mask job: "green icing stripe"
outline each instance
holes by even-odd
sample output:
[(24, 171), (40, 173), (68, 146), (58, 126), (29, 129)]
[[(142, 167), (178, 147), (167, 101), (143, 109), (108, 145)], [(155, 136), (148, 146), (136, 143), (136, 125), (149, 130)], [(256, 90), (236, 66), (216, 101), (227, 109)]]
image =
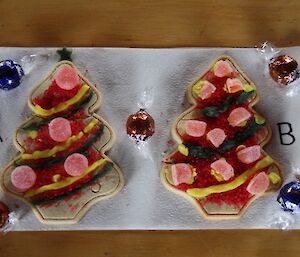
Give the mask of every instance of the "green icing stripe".
[[(84, 107), (84, 105), (86, 105), (91, 100), (93, 96), (93, 92), (91, 91), (85, 99), (80, 103), (72, 110), (66, 114), (59, 117), (68, 118)], [(47, 124), (54, 118), (52, 117), (53, 118), (44, 119), (38, 122), (29, 124), (26, 126), (21, 128), (21, 129), (26, 131), (31, 130), (36, 130), (40, 129), (43, 125)]]
[[(21, 162), (15, 161), (14, 164), (16, 166), (20, 166), (25, 164), (29, 166), (34, 169), (44, 169), (52, 166), (59, 163), (64, 162), (67, 157), (60, 157), (62, 158), (58, 158), (51, 160), (49, 160), (43, 163), (33, 163)], [(88, 149), (94, 142), (100, 138), (104, 131), (104, 127), (102, 124), (101, 126), (95, 135), (91, 138), (81, 147), (72, 153), (80, 153), (87, 154), (85, 153)]]
[(230, 106), (235, 100), (236, 104), (241, 104), (248, 100), (252, 95), (255, 91), (256, 90), (253, 90), (249, 92), (242, 92), (238, 97), (234, 98), (233, 96), (229, 96), (218, 106), (209, 106), (202, 109), (202, 114), (207, 117), (213, 118), (217, 118), (220, 114), (226, 112)]
[(203, 147), (198, 145), (188, 144), (184, 144), (188, 149), (188, 156), (190, 156), (196, 158), (202, 158), (200, 159), (210, 158), (218, 154), (224, 154), (224, 153), (241, 144), (246, 140), (255, 134), (257, 131), (265, 126), (265, 122), (264, 124), (258, 124), (254, 121), (251, 121), (247, 128), (242, 132), (237, 133), (233, 139), (229, 139), (224, 141), (222, 145), (217, 149), (208, 147)]
[(113, 166), (113, 163), (109, 162), (100, 170), (97, 171), (97, 173), (92, 179), (76, 188), (73, 190), (64, 194), (57, 196), (51, 199), (32, 200), (31, 203), (35, 205), (37, 205), (49, 203), (55, 201), (61, 200), (71, 195), (76, 192), (77, 192), (86, 187), (90, 185), (99, 178), (106, 174)]
[(228, 110), (229, 106), (233, 103), (234, 99), (233, 96), (228, 96), (224, 102), (218, 106), (210, 106), (203, 109), (202, 110), (203, 115), (207, 117), (216, 118), (222, 113)]
[(253, 90), (249, 92), (242, 92), (236, 100), (236, 102), (237, 104), (241, 104), (245, 102), (251, 97), (254, 92), (254, 90)]

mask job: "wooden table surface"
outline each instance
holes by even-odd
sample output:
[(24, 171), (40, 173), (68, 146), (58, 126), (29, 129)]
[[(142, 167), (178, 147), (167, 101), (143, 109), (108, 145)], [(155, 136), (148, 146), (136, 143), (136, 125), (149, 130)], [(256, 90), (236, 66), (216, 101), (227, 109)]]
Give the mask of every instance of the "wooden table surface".
[[(187, 46), (228, 47), (252, 47), (268, 40), (279, 46), (300, 45), (300, 1), (296, 0), (284, 1), (280, 0), (264, 1), (256, 0), (250, 1), (228, 0), (192, 1), (168, 0), (138, 1), (130, 0), (84, 1), (72, 0), (32, 1), (0, 0), (0, 46), (109, 46), (132, 47), (183, 47)], [(133, 231), (61, 232), (11, 232), (0, 237), (0, 257), (58, 256), (115, 257), (139, 256), (160, 257), (220, 256), (224, 257), (259, 256), (268, 257), (296, 256), (300, 254), (299, 245), (300, 231), (244, 230), (219, 230), (201, 231)]]

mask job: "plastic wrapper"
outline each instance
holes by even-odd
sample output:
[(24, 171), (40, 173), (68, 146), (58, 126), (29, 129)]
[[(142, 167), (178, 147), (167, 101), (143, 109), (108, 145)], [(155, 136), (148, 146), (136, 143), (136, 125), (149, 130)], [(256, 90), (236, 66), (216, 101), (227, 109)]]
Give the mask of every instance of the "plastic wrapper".
[(298, 62), (293, 56), (289, 55), (283, 50), (275, 47), (272, 43), (268, 42), (264, 42), (260, 47), (257, 47), (257, 50), (264, 64), (264, 75), (273, 79), (274, 83), (276, 83), (278, 87), (284, 88), (284, 93), (289, 97), (295, 96), (299, 94), (299, 86), (297, 86), (299, 83), (299, 73)]
[(148, 140), (151, 140), (151, 138), (155, 132), (155, 122), (152, 116), (146, 110), (152, 107), (153, 101), (153, 89), (147, 85), (145, 88), (142, 88), (137, 105), (138, 111), (130, 115), (127, 120), (126, 125), (127, 134), (133, 142), (133, 145), (137, 148), (144, 158), (152, 159), (152, 154), (149, 150), (147, 144), (148, 146)]
[[(149, 49), (73, 48), (73, 61), (77, 66), (91, 81), (95, 82), (103, 98), (99, 114), (105, 118), (115, 130), (117, 137), (109, 155), (123, 170), (126, 183), (124, 188), (117, 196), (93, 206), (78, 224), (68, 225), (44, 225), (39, 222), (30, 208), (23, 202), (17, 200), (18, 210), (14, 211), (14, 199), (4, 200), (13, 211), (12, 226), (8, 225), (5, 231), (14, 230), (127, 229), (245, 229), (260, 228), (289, 229), (300, 228), (299, 215), (283, 211), (277, 200), (278, 192), (263, 197), (251, 204), (244, 215), (239, 220), (219, 220), (213, 221), (204, 219), (188, 201), (166, 190), (160, 181), (159, 174), (164, 153), (172, 151), (175, 146), (171, 136), (171, 128), (174, 121), (188, 106), (185, 97), (186, 87), (204, 72), (215, 58), (223, 54), (231, 56), (244, 71), (255, 83), (262, 98), (257, 105), (257, 110), (267, 118), (273, 130), (273, 138), (266, 147), (267, 152), (283, 166), (284, 183), (295, 180), (300, 169), (298, 140), (300, 124), (296, 110), (300, 109), (298, 97), (299, 79), (294, 80), (287, 86), (283, 86), (272, 79), (269, 73), (269, 62), (272, 58), (281, 54), (286, 54), (300, 61), (299, 47), (281, 49), (265, 44), (265, 48), (259, 49), (217, 48)], [(55, 48), (0, 48), (0, 56), (4, 59), (11, 59), (17, 61), (24, 68), (25, 76), (20, 86), (10, 91), (0, 91), (0, 135), (3, 140), (0, 144), (0, 159), (1, 167), (10, 160), (16, 151), (12, 143), (12, 133), (24, 119), (32, 114), (27, 105), (27, 98), (30, 91), (50, 70), (59, 58)], [(129, 116), (139, 111), (143, 109), (153, 117), (155, 124), (154, 134), (146, 140), (137, 142), (127, 135), (126, 123)]]
[[(283, 92), (287, 97), (291, 97), (295, 99), (298, 97), (299, 92), (299, 73), (297, 60), (292, 56), (287, 54), (284, 50), (277, 48), (270, 42), (264, 42), (257, 50), (264, 62), (264, 75), (272, 78), (275, 83), (280, 87), (280, 89), (274, 88), (278, 93)], [(277, 200), (282, 210), (277, 212), (269, 222), (271, 227), (277, 227), (285, 230), (293, 227), (295, 220), (295, 215), (299, 214), (300, 201), (299, 192), (300, 192), (297, 180), (299, 179), (299, 164), (293, 164), (289, 172), (294, 182), (285, 181), (283, 186), (278, 195)], [(295, 138), (290, 132), (291, 139), (290, 143), (294, 143)], [(281, 128), (282, 124), (278, 123), (279, 133), (282, 132)], [(285, 144), (282, 139), (281, 143)]]
[(295, 220), (294, 216), (289, 213), (284, 213), (280, 212), (273, 215), (271, 219), (268, 220), (268, 221), (270, 228), (285, 230), (291, 230), (295, 222)]

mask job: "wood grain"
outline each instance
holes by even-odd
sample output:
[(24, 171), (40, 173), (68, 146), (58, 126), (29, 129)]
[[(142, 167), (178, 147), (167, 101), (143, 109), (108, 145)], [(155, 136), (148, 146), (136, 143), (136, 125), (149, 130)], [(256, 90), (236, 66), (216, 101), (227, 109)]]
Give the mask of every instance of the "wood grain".
[[(192, 0), (158, 0), (148, 1), (128, 0), (106, 1), (54, 0), (50, 1), (30, 0), (25, 1), (7, 0), (0, 0), (0, 46), (109, 46), (132, 47), (183, 47), (196, 46), (219, 47), (251, 47), (267, 40), (279, 46), (300, 45), (300, 1), (294, 0), (285, 1), (279, 0), (268, 1), (212, 0), (208, 1)], [(11, 232), (0, 237), (0, 257), (33, 257), (37, 256), (92, 257), (130, 257), (134, 256), (153, 257), (188, 257), (195, 256), (250, 257), (259, 256), (266, 257), (299, 256), (300, 252), (299, 241), (300, 231), (242, 230), (221, 230), (201, 231), (112, 231), (94, 232), (88, 231), (74, 232)]]
[(0, 45), (5, 46), (110, 46), (143, 47), (222, 46), (252, 46), (268, 40), (279, 46), (296, 45), (300, 43), (300, 1), (296, 0), (283, 1), (279, 0), (254, 0), (250, 1), (230, 0), (212, 0), (208, 1), (192, 0), (156, 0), (150, 1), (126, 0), (114, 0), (104, 1), (90, 0), (85, 2), (80, 0), (54, 0), (50, 1), (30, 0), (25, 1), (7, 0), (0, 0), (0, 7), (1, 16), (0, 21), (0, 28), (1, 32)]
[(295, 232), (252, 230), (242, 230), (238, 232), (233, 230), (215, 231), (115, 231), (93, 232), (89, 231), (81, 232), (41, 232), (29, 233), (19, 232), (9, 233), (0, 238), (0, 256), (7, 257), (33, 257), (37, 256), (50, 257), (56, 256), (73, 257), (91, 257), (95, 256), (100, 257), (191, 257), (197, 256), (206, 257), (220, 256), (225, 257), (266, 257), (270, 256), (275, 257), (282, 257), (299, 256), (299, 241), (300, 231)]

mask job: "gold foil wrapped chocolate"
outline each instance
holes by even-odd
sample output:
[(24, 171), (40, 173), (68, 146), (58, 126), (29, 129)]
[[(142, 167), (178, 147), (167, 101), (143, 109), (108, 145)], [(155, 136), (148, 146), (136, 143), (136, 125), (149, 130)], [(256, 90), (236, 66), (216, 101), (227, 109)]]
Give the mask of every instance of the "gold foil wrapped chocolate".
[(271, 59), (269, 65), (269, 69), (271, 77), (277, 82), (284, 85), (287, 85), (294, 81), (294, 80), (298, 78), (298, 74), (299, 74), (297, 69), (298, 65), (297, 61), (291, 57), (287, 55), (281, 55)]
[(141, 110), (129, 116), (126, 124), (127, 134), (136, 140), (143, 141), (150, 137), (154, 134), (155, 130), (155, 123), (153, 118), (145, 110), (141, 109)]

